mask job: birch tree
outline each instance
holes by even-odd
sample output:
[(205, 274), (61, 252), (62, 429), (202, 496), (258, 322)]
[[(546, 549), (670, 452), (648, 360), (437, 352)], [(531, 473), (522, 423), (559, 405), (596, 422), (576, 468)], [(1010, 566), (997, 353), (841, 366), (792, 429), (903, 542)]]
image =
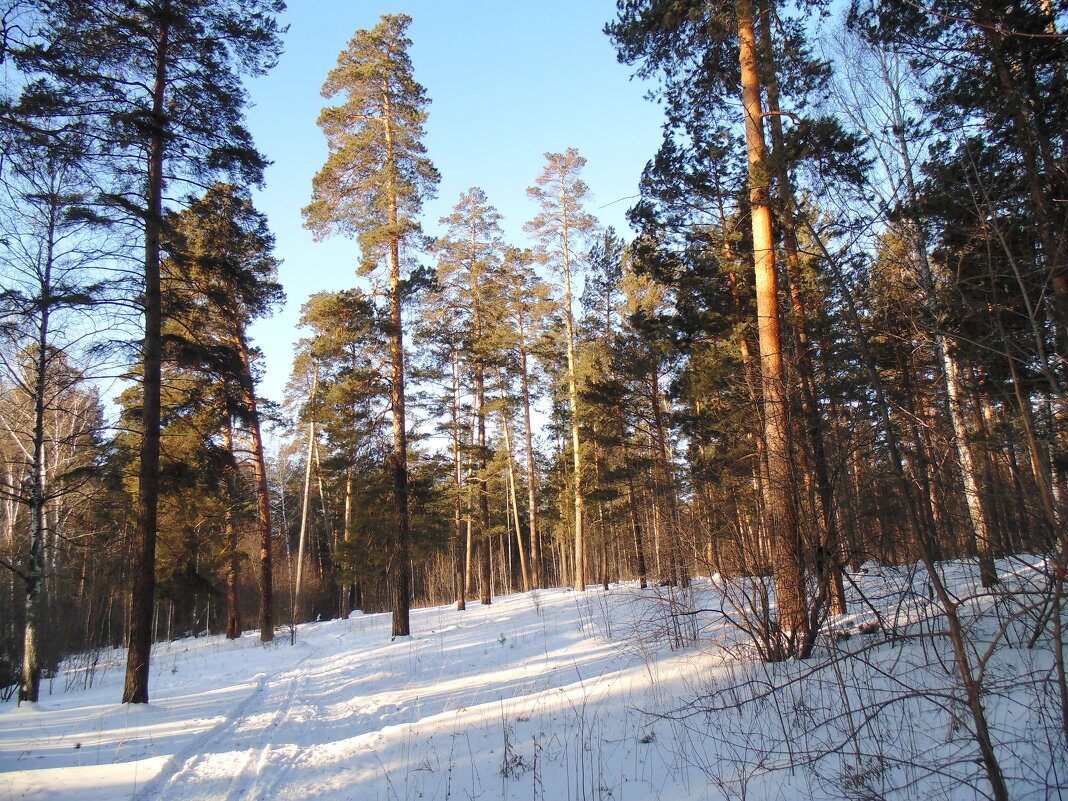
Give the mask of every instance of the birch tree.
[[(23, 581), (25, 590), (22, 673), (18, 700), (38, 702), (40, 683), (39, 641), (42, 634), (46, 562), (49, 534), (47, 508), (73, 489), (62, 474), (73, 466), (70, 457), (61, 461), (55, 454), (57, 427), (49, 424), (60, 412), (77, 421), (70, 407), (71, 396), (86, 379), (75, 365), (75, 349), (82, 350), (93, 330), (86, 313), (102, 298), (103, 283), (93, 282), (93, 262), (102, 255), (94, 228), (98, 220), (88, 204), (84, 172), (69, 139), (54, 144), (23, 140), (11, 159), (2, 205), (4, 250), (0, 263), (0, 379), (9, 384), (13, 403), (0, 414), (0, 432), (18, 446), (13, 455), (19, 466), (7, 474), (20, 480), (0, 481), (0, 496), (25, 505), (29, 524), (26, 559), (20, 566), (9, 565)], [(81, 424), (73, 426), (62, 438), (70, 448), (88, 434)]]

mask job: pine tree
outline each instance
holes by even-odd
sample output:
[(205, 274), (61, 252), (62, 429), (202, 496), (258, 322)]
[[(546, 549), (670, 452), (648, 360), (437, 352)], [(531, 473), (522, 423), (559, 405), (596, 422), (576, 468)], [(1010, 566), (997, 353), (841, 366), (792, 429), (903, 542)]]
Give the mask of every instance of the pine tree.
[(358, 30), (322, 86), (324, 98), (344, 97), (342, 104), (325, 108), (318, 119), (331, 151), (326, 163), (313, 180), (312, 202), (304, 209), (305, 224), (318, 239), (335, 234), (358, 237), (362, 252), (362, 271), (370, 272), (386, 261), (390, 315), (391, 396), (393, 451), (390, 459), (395, 491), (396, 525), (389, 562), (393, 599), (393, 636), (407, 636), (410, 632), (409, 615), (411, 584), (408, 488), (404, 336), (402, 305), (404, 290), (401, 253), (420, 229), (416, 219), (423, 201), (432, 195), (438, 176), (421, 143), (428, 101), (422, 87), (414, 80), (408, 51), (412, 42), (405, 35), (412, 18), (405, 15), (386, 15), (373, 30)]
[(579, 265), (579, 243), (592, 234), (597, 225), (595, 218), (584, 211), (583, 206), (589, 195), (589, 190), (579, 177), (585, 161), (573, 147), (562, 153), (547, 153), (545, 167), (527, 194), (541, 206), (541, 211), (526, 227), (537, 239), (536, 257), (559, 271), (563, 279), (563, 314), (565, 319), (568, 393), (571, 416), (571, 434), (574, 498), (574, 587), (584, 591), (587, 580), (585, 565), (583, 471), (579, 415), (579, 397), (575, 350), (576, 336), (573, 308), (572, 278)]
[(285, 6), (277, 0), (55, 0), (48, 4), (48, 22), (41, 34), (44, 44), (21, 55), (19, 66), (42, 79), (32, 84), (22, 101), (22, 113), (81, 119), (91, 128), (104, 166), (112, 170), (115, 184), (110, 196), (114, 206), (140, 225), (144, 245), (142, 301), (144, 305), (142, 436), (137, 523), (134, 540), (133, 601), (124, 702), (146, 703), (155, 587), (154, 567), (159, 485), (161, 338), (160, 244), (164, 211), (164, 185), (169, 181), (227, 174), (248, 183), (261, 180), (264, 163), (243, 124), (244, 93), (239, 76), (262, 74), (273, 65), (281, 48), (275, 17)]
[[(766, 481), (762, 481), (767, 519), (775, 543), (774, 556), (781, 642), (766, 655), (774, 660), (811, 649), (820, 609), (809, 609), (805, 592), (801, 532), (793, 498), (796, 480), (791, 463), (794, 440), (788, 413), (792, 393), (786, 380), (785, 345), (775, 247), (773, 184), (778, 153), (771, 152), (765, 139), (766, 117), (780, 114), (775, 58), (778, 42), (772, 40), (770, 18), (776, 10), (767, 3), (760, 4), (760, 14), (752, 0), (709, 4), (692, 0), (666, 4), (642, 0), (620, 2), (618, 19), (605, 28), (617, 45), (620, 61), (637, 65), (640, 76), (660, 78), (660, 93), (667, 103), (669, 121), (698, 143), (723, 138), (720, 129), (744, 129), (747, 165), (749, 230), (755, 277), (764, 447), (767, 459)], [(797, 70), (782, 78), (807, 86), (806, 69), (819, 73), (820, 65), (800, 63)], [(741, 97), (743, 113), (739, 121), (729, 100)], [(758, 30), (758, 16), (769, 23)]]
[(510, 338), (515, 355), (515, 368), (518, 373), (522, 398), (524, 427), (524, 448), (526, 459), (527, 510), (530, 550), (531, 585), (535, 588), (544, 587), (544, 570), (541, 537), (537, 508), (538, 475), (533, 439), (532, 406), (536, 385), (531, 363), (537, 350), (537, 342), (546, 328), (546, 319), (552, 312), (551, 287), (536, 276), (532, 267), (534, 259), (530, 251), (509, 248), (505, 251), (502, 289), (505, 306), (504, 317), (511, 327)]
[(486, 373), (499, 333), (500, 304), (494, 301), (500, 298), (501, 262), (503, 245), (498, 213), (489, 203), (483, 191), (475, 187), (462, 194), (451, 215), (440, 220), (447, 230), (436, 246), (439, 252), (438, 283), (443, 287), (451, 313), (462, 315), (463, 322), (460, 335), (473, 370), (478, 498), (480, 539), (478, 561), (482, 604), (491, 604), (491, 581), (492, 547), (488, 487), (489, 450), (486, 435), (487, 418)]
[[(171, 338), (183, 337), (203, 361), (202, 368), (211, 372), (225, 389), (226, 437), (233, 439), (232, 427), (247, 432), (247, 451), (251, 459), (260, 543), (260, 637), (264, 643), (273, 639), (274, 629), (271, 518), (259, 404), (255, 389), (254, 362), (258, 355), (246, 332), (253, 321), (268, 314), (285, 299), (276, 279), (278, 262), (272, 255), (274, 240), (264, 218), (238, 188), (228, 184), (215, 184), (199, 199), (180, 212), (168, 215), (163, 250), (169, 255), (165, 268), (168, 314), (181, 327)], [(234, 625), (229, 633), (234, 637), (240, 632)]]

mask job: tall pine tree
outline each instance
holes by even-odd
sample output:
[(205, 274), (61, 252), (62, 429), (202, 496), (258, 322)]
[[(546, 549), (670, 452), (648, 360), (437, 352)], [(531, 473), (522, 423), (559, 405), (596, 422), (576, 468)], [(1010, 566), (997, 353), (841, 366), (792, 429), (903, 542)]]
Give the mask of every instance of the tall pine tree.
[(479, 557), (480, 597), (483, 604), (491, 603), (491, 550), (488, 478), (489, 451), (486, 434), (486, 373), (500, 314), (493, 301), (500, 296), (500, 275), (503, 244), (499, 223), (500, 215), (489, 203), (483, 191), (476, 187), (462, 194), (451, 214), (439, 221), (447, 227), (446, 235), (438, 241), (439, 257), (438, 277), (452, 312), (462, 317), (462, 341), (470, 357), (475, 396), (474, 402), (478, 496)]
[(408, 636), (411, 583), (405, 382), (404, 333), (402, 307), (405, 285), (402, 276), (402, 249), (413, 241), (420, 228), (416, 219), (423, 201), (432, 196), (439, 177), (422, 144), (428, 101), (424, 89), (414, 79), (406, 31), (412, 20), (407, 15), (385, 15), (373, 30), (358, 30), (325, 81), (322, 92), (327, 99), (343, 96), (343, 103), (324, 108), (318, 120), (331, 151), (325, 164), (313, 179), (312, 201), (303, 211), (306, 225), (318, 239), (335, 234), (358, 237), (362, 253), (361, 272), (372, 272), (384, 261), (388, 278), (391, 352), (391, 399), (393, 438), (391, 469), (394, 481), (396, 525), (389, 562), (391, 584), (394, 636)]
[(573, 304), (572, 279), (578, 265), (579, 243), (592, 234), (597, 225), (595, 218), (584, 211), (583, 206), (589, 195), (588, 188), (579, 176), (586, 162), (574, 147), (562, 153), (547, 153), (545, 166), (527, 194), (540, 205), (540, 212), (526, 227), (537, 239), (536, 255), (544, 263), (548, 263), (562, 275), (564, 288), (563, 309), (566, 331), (567, 373), (573, 469), (574, 529), (574, 587), (584, 591), (587, 579), (585, 564), (583, 464), (578, 410), (579, 397), (575, 350), (576, 338)]
[(243, 123), (245, 97), (240, 76), (262, 74), (273, 65), (282, 47), (275, 15), (285, 9), (281, 0), (54, 0), (47, 4), (47, 22), (41, 34), (43, 44), (22, 54), (18, 66), (40, 78), (23, 97), (22, 113), (80, 119), (90, 125), (104, 167), (110, 169), (114, 184), (109, 197), (115, 208), (139, 226), (144, 248), (142, 298), (145, 319), (141, 358), (143, 385), (137, 521), (134, 538), (132, 606), (124, 702), (148, 703), (148, 680), (155, 588), (155, 555), (159, 484), (161, 341), (160, 248), (166, 183), (224, 174), (245, 183), (261, 181), (264, 163)]

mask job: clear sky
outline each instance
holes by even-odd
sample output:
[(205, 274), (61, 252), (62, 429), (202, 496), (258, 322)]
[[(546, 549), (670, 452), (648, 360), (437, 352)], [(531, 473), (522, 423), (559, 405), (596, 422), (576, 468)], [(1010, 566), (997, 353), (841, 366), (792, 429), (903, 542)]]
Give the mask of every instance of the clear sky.
[(267, 215), (277, 238), (277, 254), (284, 262), (279, 276), (289, 298), (285, 310), (253, 326), (252, 337), (265, 352), (267, 371), (260, 393), (279, 401), (289, 374), (301, 304), (314, 292), (356, 286), (357, 243), (340, 237), (317, 244), (303, 227), (299, 209), (308, 203), (312, 177), (326, 159), (326, 143), (315, 122), (323, 103), (321, 84), (355, 30), (372, 28), (384, 13), (405, 13), (414, 18), (409, 30), (414, 73), (431, 100), (425, 145), (442, 178), (437, 199), (425, 205), (424, 228), (430, 234), (438, 233), (438, 219), (449, 212), (463, 190), (479, 185), (502, 214), (505, 233), (515, 245), (526, 245), (521, 226), (536, 213), (525, 192), (544, 165), (544, 154), (575, 146), (588, 161), (583, 176), (594, 196), (590, 211), (629, 237), (624, 214), (633, 201), (641, 171), (659, 146), (662, 116), (657, 106), (643, 98), (646, 87), (631, 78), (629, 68), (617, 63), (613, 46), (601, 29), (615, 15), (615, 0), (543, 0), (534, 3), (509, 0), (414, 0), (392, 4), (351, 0), (288, 0), (286, 50), (274, 72), (249, 86), (253, 106), (247, 118), (258, 145), (274, 163), (267, 172), (265, 189), (254, 197), (257, 207)]

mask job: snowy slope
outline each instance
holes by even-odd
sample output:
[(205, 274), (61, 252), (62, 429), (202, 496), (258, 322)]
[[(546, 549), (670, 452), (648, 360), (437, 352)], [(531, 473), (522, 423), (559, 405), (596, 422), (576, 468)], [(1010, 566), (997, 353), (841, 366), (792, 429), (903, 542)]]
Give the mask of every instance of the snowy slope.
[[(292, 645), (285, 630), (266, 648), (252, 635), (233, 641), (208, 636), (159, 645), (154, 653), (151, 706), (115, 704), (121, 693), (123, 652), (107, 652), (90, 677), (75, 659), (38, 706), (0, 705), (0, 799), (43, 801), (320, 799), (324, 801), (435, 799), (608, 799), (977, 798), (986, 793), (967, 726), (952, 698), (955, 687), (936, 638), (890, 644), (879, 634), (838, 640), (858, 657), (834, 650), (802, 663), (765, 667), (744, 658), (744, 638), (716, 612), (672, 617), (672, 610), (725, 608), (718, 586), (705, 580), (673, 606), (652, 590), (613, 586), (610, 592), (550, 590), (501, 598), (459, 613), (447, 606), (413, 611), (413, 637), (389, 642), (389, 615), (367, 615), (299, 626)], [(990, 662), (991, 708), (1014, 798), (1058, 798), (1065, 787), (1063, 739), (1058, 741), (1048, 652), (1009, 641)], [(884, 570), (857, 577), (886, 612), (931, 625), (921, 580), (909, 571)], [(976, 603), (975, 631), (987, 631), (990, 604)], [(951, 576), (962, 593), (972, 584), (969, 570), (955, 565)], [(699, 641), (676, 649), (678, 634), (700, 625)], [(868, 612), (837, 623), (846, 631), (875, 616)], [(1029, 568), (1003, 564), (1006, 574)], [(934, 699), (910, 690), (926, 687)]]

